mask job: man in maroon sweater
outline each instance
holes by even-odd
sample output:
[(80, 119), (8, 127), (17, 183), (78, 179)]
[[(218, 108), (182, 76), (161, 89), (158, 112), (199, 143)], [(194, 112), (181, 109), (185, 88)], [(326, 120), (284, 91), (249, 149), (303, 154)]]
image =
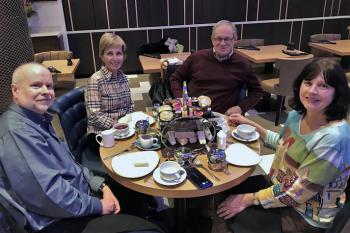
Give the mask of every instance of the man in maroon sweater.
[[(189, 96), (197, 96), (204, 95), (209, 96), (212, 100), (212, 110), (229, 115), (236, 113), (243, 113), (254, 107), (259, 100), (263, 93), (262, 89), (255, 74), (254, 73), (248, 60), (237, 54), (233, 48), (235, 41), (237, 38), (237, 33), (235, 25), (228, 21), (222, 20), (214, 25), (211, 37), (213, 48), (198, 51), (187, 58), (187, 60), (175, 71), (171, 77), (171, 89), (175, 97), (181, 97), (183, 81), (187, 81)], [(245, 85), (248, 92), (247, 97), (238, 103), (241, 88)]]

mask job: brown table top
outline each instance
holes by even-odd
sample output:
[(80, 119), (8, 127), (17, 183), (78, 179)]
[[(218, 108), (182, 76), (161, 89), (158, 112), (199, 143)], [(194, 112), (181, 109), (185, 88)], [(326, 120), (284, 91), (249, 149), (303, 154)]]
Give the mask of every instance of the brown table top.
[[(144, 73), (160, 73), (161, 71), (160, 63), (160, 59), (156, 58), (149, 57), (141, 55), (140, 54), (139, 59)], [(183, 53), (175, 53), (165, 54), (161, 54), (161, 59), (169, 58), (173, 58), (175, 57), (183, 61), (187, 59), (187, 58), (190, 54), (189, 52), (185, 52)]]
[(70, 66), (67, 65), (67, 60), (45, 60), (42, 64), (46, 67), (52, 66), (58, 70), (62, 72), (60, 73), (58, 73), (57, 76), (60, 79), (67, 77), (70, 77), (70, 79), (72, 78), (80, 62), (80, 59), (72, 59), (73, 64)]
[[(128, 139), (116, 141), (115, 147), (107, 148), (100, 147), (100, 156), (105, 169), (112, 178), (119, 183), (135, 191), (151, 195), (173, 198), (184, 198), (205, 196), (221, 192), (237, 185), (249, 177), (254, 170), (255, 166), (245, 167), (236, 166), (232, 165), (228, 165), (229, 174), (225, 174), (224, 172), (216, 172), (212, 171), (216, 176), (220, 178), (220, 182), (212, 178), (203, 168), (198, 168), (199, 171), (204, 174), (207, 178), (213, 182), (213, 187), (202, 190), (197, 189), (187, 178), (183, 183), (175, 186), (164, 186), (159, 184), (154, 181), (152, 176), (153, 172), (152, 172), (144, 177), (132, 179), (119, 176), (112, 170), (111, 159), (103, 160), (104, 157), (117, 153), (127, 148), (136, 140), (135, 136)], [(245, 144), (258, 153), (260, 153), (260, 144), (259, 140), (254, 142), (248, 143)], [(206, 155), (198, 155), (198, 157), (201, 161), (203, 165), (207, 167), (207, 159)], [(227, 138), (228, 143), (236, 143), (238, 142), (229, 135)], [(166, 159), (161, 156), (160, 150), (157, 150), (160, 159), (160, 163)], [(137, 151), (138, 149), (133, 150)]]
[[(283, 53), (282, 50), (286, 50), (286, 46), (284, 45), (267, 45), (265, 46), (256, 46), (261, 50), (254, 50), (238, 49), (234, 49), (238, 52), (237, 53), (241, 55), (254, 63), (270, 63), (274, 62), (279, 58), (286, 58), (284, 57), (291, 58), (295, 58), (292, 56), (290, 56)], [(292, 50), (297, 52), (301, 52), (303, 51), (297, 50)]]
[(350, 56), (350, 40), (335, 40), (336, 44), (331, 44), (313, 43), (309, 42), (309, 46), (325, 51), (341, 56)]

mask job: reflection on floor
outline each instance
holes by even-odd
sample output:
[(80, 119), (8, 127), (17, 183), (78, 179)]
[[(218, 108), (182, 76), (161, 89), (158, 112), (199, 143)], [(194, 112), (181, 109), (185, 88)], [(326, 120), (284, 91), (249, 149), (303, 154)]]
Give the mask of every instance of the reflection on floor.
[[(130, 85), (131, 93), (132, 98), (135, 104), (135, 111), (144, 111), (146, 107), (151, 107), (152, 103), (148, 95), (148, 92), (150, 88), (149, 75), (142, 74), (140, 75), (128, 75)], [(198, 209), (194, 209), (188, 208), (188, 218), (189, 222), (188, 229), (185, 233), (211, 233), (211, 218), (207, 216), (208, 217), (201, 217), (204, 215), (198, 214)], [(267, 112), (263, 113), (252, 110), (248, 112), (249, 117), (254, 121), (259, 123), (264, 127), (272, 130), (276, 132), (280, 128), (274, 126), (274, 122), (275, 112)], [(172, 209), (167, 209), (168, 201), (165, 201), (165, 203), (163, 199), (158, 199), (159, 203), (164, 202), (166, 206), (162, 205), (162, 213), (159, 217), (154, 219), (155, 222), (161, 222), (165, 219), (171, 219), (171, 216), (173, 216)], [(56, 130), (57, 134), (63, 138), (63, 134), (61, 130), (57, 119), (54, 119), (53, 125)], [(86, 86), (88, 79), (77, 79), (77, 86)], [(274, 153), (271, 149), (264, 147), (263, 146), (261, 153), (262, 155)], [(282, 114), (280, 122), (284, 122), (287, 114), (285, 111)], [(195, 199), (188, 199), (190, 202)], [(171, 220), (169, 225), (172, 225)], [(171, 228), (165, 227), (171, 230)], [(169, 201), (171, 204), (171, 199)]]

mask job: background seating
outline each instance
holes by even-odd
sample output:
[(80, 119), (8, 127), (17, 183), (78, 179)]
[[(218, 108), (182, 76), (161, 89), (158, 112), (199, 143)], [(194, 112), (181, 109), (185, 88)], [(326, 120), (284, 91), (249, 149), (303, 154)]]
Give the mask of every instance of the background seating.
[[(341, 38), (341, 34), (315, 34), (310, 36), (310, 42), (324, 41), (325, 40), (329, 41), (340, 40)], [(311, 47), (311, 53), (316, 57), (333, 57), (335, 56), (331, 53), (326, 51), (323, 51), (313, 47)], [(340, 62), (340, 59), (339, 60)]]
[[(34, 62), (41, 63), (48, 60), (65, 60), (73, 57), (73, 53), (70, 51), (46, 51), (48, 52), (43, 52), (34, 54)], [(52, 73), (52, 75), (54, 83), (54, 87), (56, 95), (56, 96), (60, 96), (66, 92), (76, 87), (76, 81), (74, 80), (74, 76), (68, 77), (71, 80), (61, 80), (58, 78), (56, 73)]]
[(264, 91), (273, 94), (277, 95), (278, 108), (276, 112), (275, 123), (276, 127), (279, 123), (279, 117), (285, 101), (285, 96), (293, 96), (292, 89), (292, 85), (294, 81), (301, 72), (306, 65), (312, 61), (313, 57), (311, 54), (307, 56), (303, 56), (298, 58), (283, 58), (277, 59), (275, 65), (278, 70), (278, 74), (274, 78), (261, 81), (261, 85)]
[(80, 87), (72, 90), (66, 93), (55, 100), (49, 111), (53, 113), (57, 114), (67, 143), (77, 162), (88, 168), (96, 174), (96, 175), (105, 176), (106, 174), (103, 168), (99, 155), (95, 154), (90, 150), (88, 146), (87, 133), (87, 116), (85, 104), (84, 93), (84, 87)]
[(241, 39), (243, 40), (238, 40), (235, 42), (235, 46), (263, 46), (264, 44), (264, 39)]

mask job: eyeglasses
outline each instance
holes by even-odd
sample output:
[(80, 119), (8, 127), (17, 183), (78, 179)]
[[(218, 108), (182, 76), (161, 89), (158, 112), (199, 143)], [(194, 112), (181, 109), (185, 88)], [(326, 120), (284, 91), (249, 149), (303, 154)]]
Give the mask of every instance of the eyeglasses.
[(227, 38), (229, 37), (224, 38), (218, 37), (216, 37), (214, 38), (215, 42), (220, 43), (223, 41), (226, 43), (233, 41), (234, 38)]

